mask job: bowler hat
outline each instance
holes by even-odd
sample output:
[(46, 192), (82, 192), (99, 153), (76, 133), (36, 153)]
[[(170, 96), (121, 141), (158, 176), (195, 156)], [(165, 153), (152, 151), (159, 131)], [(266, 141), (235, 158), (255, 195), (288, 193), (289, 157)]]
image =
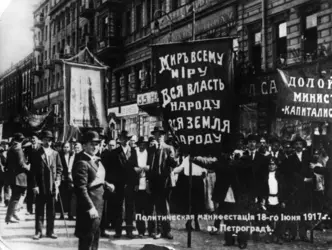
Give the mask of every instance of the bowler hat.
[(142, 144), (147, 143), (148, 143), (148, 141), (142, 136), (141, 138), (140, 136), (137, 142), (137, 145), (144, 143)]
[(124, 130), (120, 132), (119, 137), (124, 137), (128, 139), (132, 138), (132, 134), (131, 136), (128, 131)]
[(95, 131), (90, 130), (86, 132), (83, 136), (82, 141), (83, 143), (92, 142), (98, 142), (98, 144), (101, 140), (99, 134)]
[(15, 133), (13, 137), (13, 140), (17, 142), (22, 142), (25, 138), (23, 134), (21, 133)]
[(165, 134), (166, 133), (164, 129), (162, 128), (164, 127), (159, 126), (155, 126), (153, 131), (150, 133), (154, 135), (157, 131), (158, 132), (162, 134)]
[(45, 138), (54, 139), (53, 133), (49, 130), (45, 130), (44, 132), (43, 130), (40, 137), (43, 139)]

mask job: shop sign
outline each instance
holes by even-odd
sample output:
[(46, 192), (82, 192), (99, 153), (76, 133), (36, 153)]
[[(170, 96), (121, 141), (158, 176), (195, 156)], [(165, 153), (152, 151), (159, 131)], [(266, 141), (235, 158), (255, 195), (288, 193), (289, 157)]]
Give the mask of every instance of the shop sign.
[(247, 97), (251, 98), (255, 98), (271, 96), (276, 96), (278, 93), (279, 85), (278, 81), (278, 77), (277, 73), (272, 75), (266, 76), (259, 76), (252, 78), (247, 82), (245, 81), (241, 83), (242, 85), (241, 94), (246, 96)]
[(157, 103), (159, 102), (158, 95), (157, 91), (152, 91), (150, 92), (145, 93), (141, 94), (138, 94), (137, 99), (137, 104), (138, 106), (142, 106), (152, 104)]
[(113, 113), (114, 113), (116, 117), (121, 117), (133, 115), (137, 115), (139, 111), (138, 105), (136, 104), (132, 104), (130, 105), (123, 106), (119, 107), (116, 107), (108, 109), (108, 114)]

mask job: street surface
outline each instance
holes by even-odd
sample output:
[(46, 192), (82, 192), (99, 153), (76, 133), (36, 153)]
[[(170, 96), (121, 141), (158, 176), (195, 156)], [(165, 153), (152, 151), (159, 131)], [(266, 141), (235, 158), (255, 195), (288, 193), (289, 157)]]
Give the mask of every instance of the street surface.
[[(67, 221), (67, 225), (69, 233), (69, 238), (67, 238), (65, 226), (63, 221), (57, 219), (55, 223), (55, 232), (59, 238), (55, 240), (44, 238), (38, 241), (33, 240), (34, 230), (34, 215), (26, 215), (26, 211), (24, 208), (20, 213), (22, 219), (21, 223), (5, 225), (5, 219), (6, 209), (3, 204), (0, 204), (0, 233), (6, 245), (12, 250), (54, 250), (58, 249), (67, 250), (76, 250), (78, 241), (73, 235), (75, 223), (74, 221)], [(177, 250), (182, 250), (187, 249), (187, 233), (184, 229), (184, 221), (172, 222), (174, 239), (173, 241), (161, 239), (155, 240), (148, 238), (130, 240), (124, 237), (119, 240), (114, 240), (112, 236), (114, 232), (109, 230), (110, 239), (101, 238), (99, 250), (131, 250), (140, 249), (146, 244), (153, 244), (163, 246), (170, 246)], [(252, 250), (283, 250), (294, 249), (303, 250), (320, 249), (325, 250), (332, 249), (332, 243), (329, 248), (325, 241), (332, 240), (332, 230), (325, 232), (315, 232), (315, 240), (314, 244), (298, 242), (292, 243), (286, 243), (282, 246), (274, 244), (255, 243), (249, 241), (247, 249)], [(240, 249), (236, 247), (223, 247), (223, 234), (212, 236), (207, 232), (208, 225), (212, 225), (213, 221), (200, 221), (202, 232), (193, 232), (192, 237), (192, 248), (197, 250), (222, 249), (228, 250), (233, 249)], [(0, 250), (7, 250), (1, 242)], [(57, 218), (60, 216), (57, 213)]]

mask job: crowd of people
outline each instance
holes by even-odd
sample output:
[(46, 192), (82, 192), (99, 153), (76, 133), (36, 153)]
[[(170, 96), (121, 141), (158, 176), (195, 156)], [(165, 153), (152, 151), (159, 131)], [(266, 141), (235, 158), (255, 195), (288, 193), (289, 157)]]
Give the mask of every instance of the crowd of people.
[[(240, 134), (236, 136), (236, 146), (216, 156), (192, 156), (187, 152), (182, 152), (178, 144), (173, 140), (165, 141), (165, 130), (161, 127), (155, 127), (148, 141), (143, 136), (137, 140), (126, 131), (122, 131), (116, 140), (106, 138), (93, 131), (86, 132), (80, 141), (72, 140), (64, 143), (54, 142), (52, 131), (44, 131), (26, 138), (20, 133), (15, 134), (10, 142), (2, 141), (0, 150), (1, 176), (0, 188), (7, 208), (6, 223), (19, 223), (20, 219), (18, 212), (26, 201), (28, 213), (35, 214), (35, 234), (32, 239), (38, 240), (43, 237), (44, 211), (46, 205), (46, 236), (55, 239), (54, 224), (56, 210), (60, 215), (59, 219), (76, 220), (75, 234), (79, 239), (79, 249), (98, 249), (99, 237), (109, 237), (106, 229), (115, 229), (114, 238), (121, 238), (124, 227), (127, 238), (132, 239), (136, 237), (142, 238), (146, 235), (155, 239), (163, 238), (172, 239), (170, 217), (160, 218), (175, 213), (188, 214), (189, 205), (194, 216), (194, 229), (189, 219), (184, 226), (187, 230), (200, 230), (199, 215), (207, 213), (220, 215), (253, 213), (255, 220), (251, 221), (231, 220), (223, 219), (225, 226), (268, 226), (274, 230), (262, 237), (258, 232), (253, 232), (252, 240), (281, 244), (285, 241), (294, 241), (298, 234), (302, 241), (309, 242), (308, 231), (314, 229), (312, 221), (308, 221), (308, 214), (330, 211), (332, 199), (330, 188), (332, 160), (327, 145), (323, 142), (316, 148), (307, 146), (305, 141), (298, 135), (291, 141), (281, 140), (275, 136), (270, 137), (254, 135), (244, 136)], [(249, 237), (248, 231), (235, 232), (233, 227), (228, 227), (232, 229), (224, 232), (225, 246), (235, 245), (236, 236), (240, 249), (246, 248)], [(270, 215), (299, 215), (301, 219), (297, 221), (261, 221), (258, 215), (263, 213)], [(192, 166), (192, 198), (189, 204), (189, 166)], [(210, 234), (218, 234), (222, 220), (216, 219)], [(319, 229), (328, 226), (326, 221), (315, 218), (315, 228)], [(150, 218), (154, 215), (155, 220), (143, 221), (137, 214)], [(133, 235), (136, 227), (139, 236)]]

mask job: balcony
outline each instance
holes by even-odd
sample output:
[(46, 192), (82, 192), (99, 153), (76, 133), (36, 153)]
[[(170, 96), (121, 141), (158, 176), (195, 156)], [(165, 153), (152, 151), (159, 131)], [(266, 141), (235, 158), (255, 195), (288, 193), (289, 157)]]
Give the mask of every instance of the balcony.
[(106, 7), (107, 8), (111, 6), (114, 9), (123, 6), (126, 2), (130, 2), (131, 1), (123, 0), (125, 1), (119, 0), (98, 0), (97, 3), (96, 7), (96, 11), (101, 12), (99, 11), (103, 11)]
[(44, 46), (42, 41), (40, 41), (36, 40), (35, 43), (35, 47), (34, 48), (35, 50), (40, 52), (44, 50)]
[(44, 70), (42, 63), (39, 63), (35, 65), (34, 66), (32, 70), (32, 73), (37, 76), (41, 76), (43, 74)]
[(82, 4), (82, 6), (80, 6), (80, 16), (84, 18), (91, 19), (94, 15), (94, 11), (95, 13), (93, 3), (92, 1), (84, 0)]
[(43, 15), (41, 13), (39, 16), (35, 18), (34, 23), (34, 27), (40, 28), (44, 26), (45, 24), (45, 19)]

